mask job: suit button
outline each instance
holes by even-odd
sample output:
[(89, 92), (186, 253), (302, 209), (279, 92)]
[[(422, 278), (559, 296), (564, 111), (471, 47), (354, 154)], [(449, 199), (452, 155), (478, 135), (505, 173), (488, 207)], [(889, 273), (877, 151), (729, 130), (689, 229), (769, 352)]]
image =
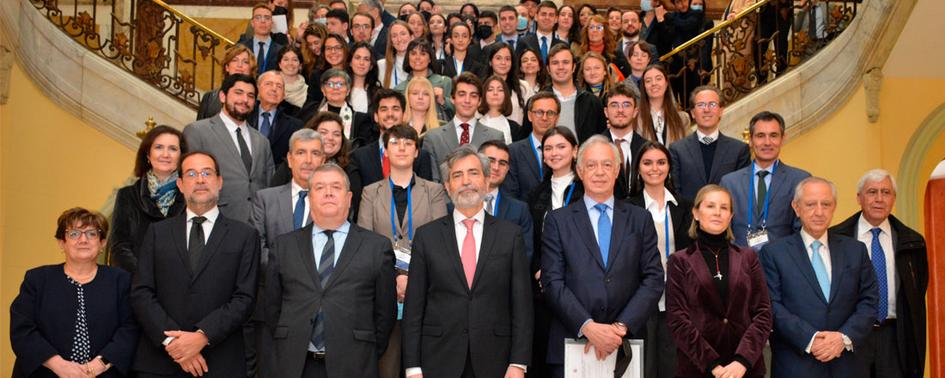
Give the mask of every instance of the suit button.
[(610, 278), (606, 278), (605, 281), (605, 283), (609, 283), (607, 284), (611, 283), (612, 279)]

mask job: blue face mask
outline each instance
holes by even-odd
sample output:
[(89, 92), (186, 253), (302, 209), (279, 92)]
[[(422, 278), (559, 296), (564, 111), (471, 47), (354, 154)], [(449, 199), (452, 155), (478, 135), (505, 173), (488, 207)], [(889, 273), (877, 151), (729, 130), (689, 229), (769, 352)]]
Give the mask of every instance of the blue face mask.
[(641, 8), (641, 10), (645, 12), (649, 12), (653, 11), (653, 7), (651, 1), (652, 0), (641, 0), (640, 4)]
[(327, 25), (327, 18), (317, 18), (313, 21), (316, 23), (324, 25)]
[(516, 29), (521, 31), (527, 29), (528, 21), (528, 19), (523, 16), (518, 16), (518, 23)]
[(704, 10), (704, 9), (703, 5), (691, 5), (689, 9), (696, 12), (700, 12)]

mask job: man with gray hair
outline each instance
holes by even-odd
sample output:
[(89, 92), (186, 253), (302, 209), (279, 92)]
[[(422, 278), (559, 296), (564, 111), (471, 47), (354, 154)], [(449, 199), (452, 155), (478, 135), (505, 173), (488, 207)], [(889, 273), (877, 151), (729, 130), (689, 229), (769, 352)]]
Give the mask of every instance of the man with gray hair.
[(881, 169), (873, 169), (864, 174), (857, 184), (857, 201), (861, 210), (829, 230), (834, 233), (858, 239), (867, 247), (877, 277), (879, 304), (871, 334), (865, 347), (857, 351), (868, 361), (872, 377), (924, 377), (926, 338), (926, 309), (925, 298), (929, 277), (926, 244), (922, 235), (907, 226), (891, 214), (897, 195), (896, 182), (890, 173)]
[(274, 165), (278, 166), (284, 161), (289, 148), (289, 138), (297, 130), (303, 128), (303, 122), (292, 115), (298, 113), (300, 109), (285, 101), (285, 82), (279, 71), (266, 71), (257, 78), (257, 85), (258, 91), (257, 98), (258, 102), (254, 112), (247, 118), (247, 123), (268, 139), (273, 156)]
[(792, 207), (800, 220), (802, 228), (798, 233), (770, 242), (761, 249), (760, 257), (767, 281), (774, 317), (774, 329), (770, 339), (772, 355), (771, 377), (869, 377), (869, 366), (861, 356), (876, 320), (878, 299), (876, 277), (865, 247), (855, 239), (828, 230), (836, 205), (836, 188), (832, 182), (818, 177), (807, 177), (795, 187)]
[(462, 146), (449, 155), (440, 167), (447, 192), (455, 206), (453, 213), (418, 228), (415, 236), (410, 264), (410, 282), (407, 288), (402, 325), (404, 342), (403, 357), (406, 377), (523, 377), (530, 360), (533, 330), (533, 313), (528, 261), (520, 226), (485, 214), (483, 201), (490, 172), (489, 160), (469, 146)]
[(625, 340), (645, 338), (647, 320), (656, 309), (664, 288), (664, 275), (657, 246), (657, 236), (651, 215), (645, 210), (615, 199), (614, 188), (620, 169), (620, 155), (616, 146), (603, 135), (594, 135), (582, 144), (578, 152), (577, 170), (585, 189), (583, 200), (551, 212), (547, 216), (544, 227), (540, 277), (547, 301), (554, 314), (549, 334), (547, 362), (551, 367), (553, 377), (564, 377), (564, 339), (586, 338), (585, 353), (592, 348), (599, 360), (617, 352), (618, 365), (625, 369), (629, 361), (621, 346)]

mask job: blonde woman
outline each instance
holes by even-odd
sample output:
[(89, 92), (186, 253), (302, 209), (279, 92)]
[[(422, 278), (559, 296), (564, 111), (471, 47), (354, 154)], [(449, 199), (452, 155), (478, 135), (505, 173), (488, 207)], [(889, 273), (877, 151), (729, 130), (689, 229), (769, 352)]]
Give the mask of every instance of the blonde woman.
[(405, 94), (407, 105), (404, 115), (404, 122), (416, 130), (421, 137), (429, 130), (439, 127), (440, 123), (434, 103), (434, 90), (433, 86), (429, 80), (423, 77), (413, 77), (407, 84)]
[(581, 62), (577, 71), (577, 84), (580, 89), (590, 92), (600, 98), (603, 94), (608, 92), (614, 83), (614, 75), (610, 66), (607, 62), (606, 58), (597, 52), (589, 51), (581, 58)]

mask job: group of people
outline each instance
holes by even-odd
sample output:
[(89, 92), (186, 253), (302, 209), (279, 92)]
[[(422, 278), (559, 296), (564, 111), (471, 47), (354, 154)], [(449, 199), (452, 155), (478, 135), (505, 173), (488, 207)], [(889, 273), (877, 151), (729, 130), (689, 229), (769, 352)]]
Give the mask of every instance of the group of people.
[[(222, 86), (206, 95), (197, 121), (182, 129), (158, 125), (143, 138), (135, 162), (136, 183), (119, 190), (111, 220), (89, 209), (68, 209), (58, 219), (56, 234), (66, 262), (29, 270), (11, 309), (11, 343), (17, 358), (13, 376), (268, 377), (564, 377), (565, 339), (578, 339), (600, 360), (616, 353), (618, 370), (628, 366), (627, 340), (643, 339), (645, 377), (761, 377), (769, 370), (776, 377), (922, 377), (925, 363), (925, 295), (928, 272), (924, 238), (891, 215), (896, 196), (896, 182), (886, 170), (869, 170), (856, 186), (861, 211), (830, 229), (838, 196), (834, 184), (780, 160), (786, 125), (780, 114), (764, 111), (751, 118), (749, 144), (719, 133), (724, 105), (719, 89), (704, 85), (692, 91), (681, 109), (663, 66), (646, 63), (638, 78), (588, 85), (574, 72), (613, 71), (611, 27), (666, 22), (669, 13), (621, 12), (605, 19), (582, 6), (576, 22), (574, 8), (530, 0), (492, 17), (471, 5), (439, 22), (432, 0), (401, 6), (404, 21), (394, 21), (375, 0), (365, 0), (353, 17), (338, 9), (327, 10), (328, 35), (308, 34), (320, 25), (308, 24), (301, 38), (263, 33), (279, 3), (254, 7), (249, 43), (231, 48)], [(428, 37), (451, 21), (446, 45)], [(618, 51), (654, 52), (644, 41)], [(108, 247), (110, 266), (96, 265), (98, 253)], [(296, 40), (309, 50), (275, 49)], [(315, 73), (321, 88), (300, 87)], [(762, 353), (769, 342), (773, 361), (766, 367)], [(482, 31), (497, 19), (501, 35)]]

